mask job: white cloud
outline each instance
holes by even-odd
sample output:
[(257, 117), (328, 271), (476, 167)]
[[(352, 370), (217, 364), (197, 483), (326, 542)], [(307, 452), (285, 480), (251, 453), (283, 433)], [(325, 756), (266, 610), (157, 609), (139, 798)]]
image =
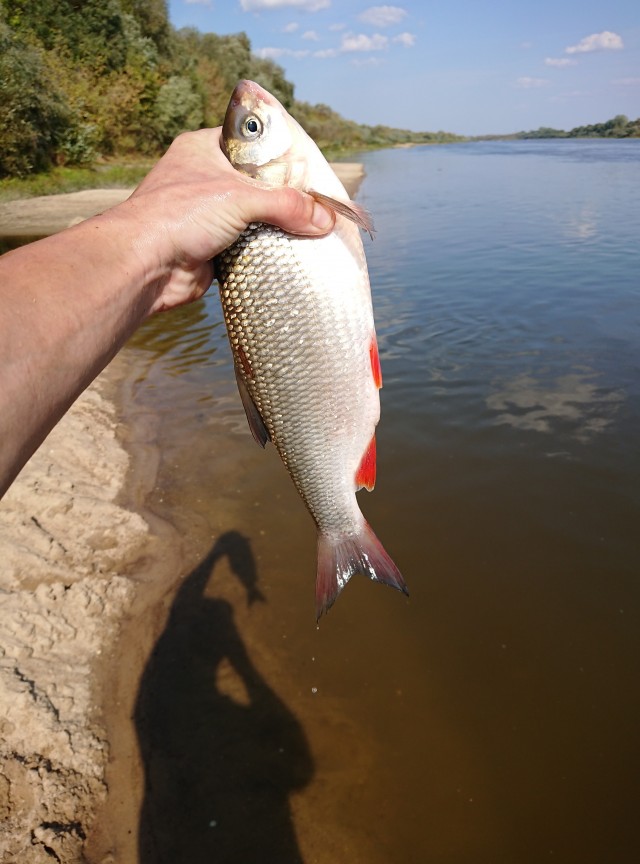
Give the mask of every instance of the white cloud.
[(271, 47), (259, 48), (254, 52), (257, 56), (263, 59), (267, 59), (276, 60), (283, 56), (289, 56), (298, 59), (308, 56), (310, 52), (307, 50), (296, 50), (284, 48)]
[(298, 30), (299, 26), (299, 22), (290, 22), (284, 26), (283, 31), (285, 33), (292, 33)]
[(548, 66), (552, 67), (561, 68), (577, 65), (577, 61), (569, 58), (554, 58), (546, 57), (544, 63)]
[(572, 91), (566, 91), (550, 97), (550, 102), (563, 104), (569, 101), (574, 101), (580, 99), (588, 99), (592, 100), (595, 94), (591, 91), (585, 90), (574, 90)]
[(627, 86), (640, 86), (640, 77), (627, 77), (613, 80), (612, 82), (614, 85)]
[(346, 24), (342, 23), (334, 23), (329, 26), (329, 31), (335, 32), (344, 30), (346, 28)]
[(374, 66), (378, 66), (382, 65), (383, 61), (380, 57), (373, 57), (361, 58), (355, 58), (351, 60), (351, 65), (361, 67)]
[(414, 34), (408, 32), (404, 32), (399, 34), (392, 39), (393, 43), (398, 43), (403, 45), (406, 47), (411, 47), (415, 44), (416, 38)]
[(370, 7), (358, 16), (360, 20), (375, 27), (386, 27), (400, 22), (408, 14), (406, 10), (400, 7), (388, 5)]
[(516, 86), (526, 89), (530, 89), (544, 87), (551, 83), (548, 79), (528, 77), (519, 77), (516, 82)]
[(624, 47), (622, 39), (618, 34), (608, 31), (590, 35), (584, 38), (577, 44), (566, 48), (565, 52), (569, 54), (584, 53), (589, 53), (604, 50), (620, 50)]
[(267, 59), (276, 60), (281, 56), (287, 53), (287, 49), (281, 48), (271, 47), (257, 48), (254, 53), (259, 57), (263, 59)]
[(588, 370), (574, 374), (568, 374), (546, 381), (534, 378), (531, 374), (524, 373), (509, 381), (492, 382), (495, 391), (486, 398), (486, 406), (495, 413), (494, 422), (498, 424), (506, 424), (518, 429), (544, 433), (554, 433), (562, 423), (563, 434), (572, 435), (580, 441), (587, 442), (595, 435), (601, 433), (610, 426), (625, 400), (625, 394), (620, 390), (613, 390), (604, 393), (595, 373)]
[(362, 34), (355, 35), (351, 34), (345, 34), (342, 39), (341, 50), (345, 52), (361, 52), (382, 50), (388, 46), (388, 37), (379, 34), (369, 36)]
[(304, 10), (310, 12), (315, 12), (328, 7), (331, 5), (331, 0), (240, 0), (240, 4), (243, 11), (248, 12), (279, 9), (287, 7), (292, 7)]
[[(336, 48), (319, 49), (314, 51), (308, 50), (296, 50), (289, 48), (271, 46), (258, 49), (254, 52), (261, 58), (276, 60), (284, 56), (297, 58), (310, 57), (321, 59), (333, 58), (341, 54), (365, 54), (371, 52), (380, 52), (388, 49), (391, 44), (396, 44), (411, 48), (416, 42), (415, 34), (404, 32), (392, 37), (377, 33), (370, 35), (347, 32), (342, 34), (340, 47)], [(300, 38), (307, 41), (316, 42), (320, 40), (316, 30), (307, 30), (301, 34)], [(381, 62), (371, 58), (354, 61), (356, 65), (375, 64)], [(283, 32), (292, 33), (298, 30), (298, 25), (292, 22), (283, 28)], [(332, 25), (329, 29), (335, 31), (342, 30), (345, 25)], [(258, 2), (258, 0), (240, 0), (245, 4)], [(283, 0), (261, 0), (269, 3), (283, 2)], [(396, 9), (399, 7), (372, 7), (376, 9)]]

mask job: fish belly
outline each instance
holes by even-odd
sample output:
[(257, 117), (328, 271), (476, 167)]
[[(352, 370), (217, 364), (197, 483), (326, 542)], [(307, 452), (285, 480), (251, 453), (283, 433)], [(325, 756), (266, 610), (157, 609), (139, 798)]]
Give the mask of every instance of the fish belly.
[(379, 399), (371, 365), (371, 345), (375, 337), (368, 278), (359, 236), (343, 223), (332, 234), (319, 239), (293, 237), (272, 226), (253, 223), (216, 262), (222, 304), (236, 368), (297, 488), (322, 533), (332, 535), (359, 532), (364, 521), (355, 498), (357, 471), (372, 439), (379, 416)]

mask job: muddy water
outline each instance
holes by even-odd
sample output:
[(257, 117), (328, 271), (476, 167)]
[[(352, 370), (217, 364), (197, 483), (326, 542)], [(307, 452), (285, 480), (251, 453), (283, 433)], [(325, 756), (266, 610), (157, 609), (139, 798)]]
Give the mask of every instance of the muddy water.
[(216, 296), (149, 324), (128, 348), (138, 378), (133, 390), (136, 409), (159, 415), (160, 475), (151, 506), (176, 526), (187, 548), (184, 571), (172, 589), (168, 618), (144, 673), (134, 718), (148, 781), (141, 814), (141, 862), (326, 862), (576, 862), (631, 861), (640, 853), (637, 811), (640, 794), (640, 610), (638, 425), (640, 405), (640, 142), (562, 141), (462, 145), (369, 153), (359, 199), (376, 214), (377, 238), (368, 248), (384, 377), (376, 491), (360, 494), (364, 512), (406, 576), (411, 598), (355, 577), (318, 629), (314, 620), (314, 528), (272, 448), (261, 452), (245, 427)]

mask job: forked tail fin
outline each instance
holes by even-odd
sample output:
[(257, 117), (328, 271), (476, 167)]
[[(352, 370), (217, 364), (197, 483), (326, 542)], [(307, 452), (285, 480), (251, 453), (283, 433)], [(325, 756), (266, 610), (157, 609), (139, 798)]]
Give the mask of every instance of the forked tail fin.
[(316, 590), (316, 613), (317, 619), (330, 608), (345, 585), (355, 573), (360, 572), (372, 579), (389, 585), (408, 595), (408, 590), (400, 572), (368, 524), (364, 522), (362, 529), (358, 534), (335, 536), (318, 533), (318, 552)]

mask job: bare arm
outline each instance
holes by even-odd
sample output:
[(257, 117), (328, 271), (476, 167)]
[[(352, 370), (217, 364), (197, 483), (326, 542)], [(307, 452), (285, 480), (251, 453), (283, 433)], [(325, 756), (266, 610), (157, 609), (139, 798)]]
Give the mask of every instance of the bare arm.
[(205, 293), (213, 278), (211, 259), (232, 243), (251, 220), (274, 223), (295, 234), (322, 234), (331, 229), (334, 217), (307, 196), (292, 189), (266, 190), (246, 181), (231, 167), (219, 148), (220, 129), (183, 134), (174, 144), (126, 202), (76, 226), (0, 257), (0, 497), (57, 421), (149, 315), (197, 299)]

